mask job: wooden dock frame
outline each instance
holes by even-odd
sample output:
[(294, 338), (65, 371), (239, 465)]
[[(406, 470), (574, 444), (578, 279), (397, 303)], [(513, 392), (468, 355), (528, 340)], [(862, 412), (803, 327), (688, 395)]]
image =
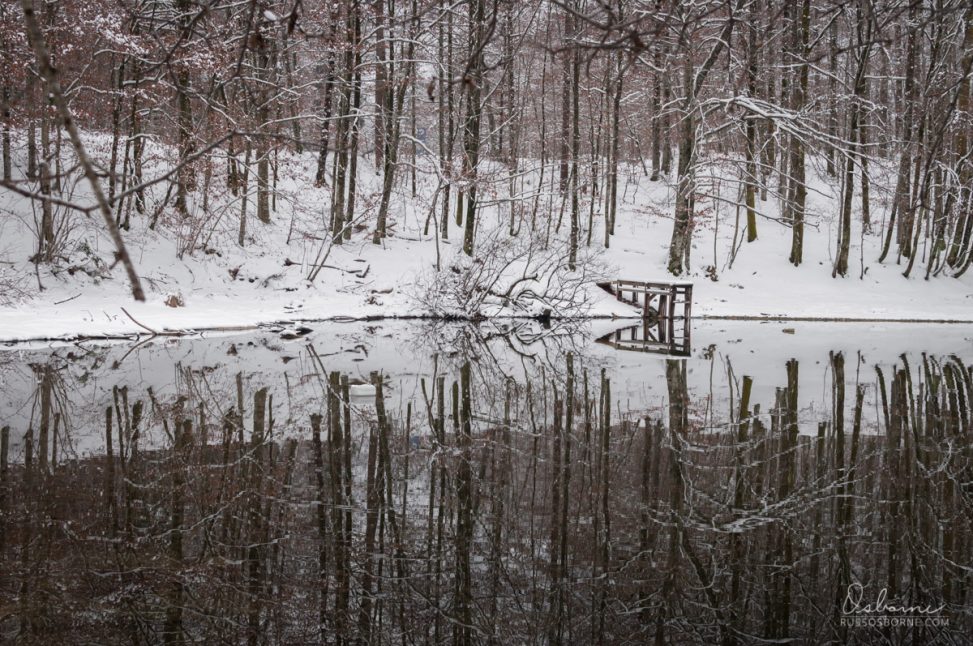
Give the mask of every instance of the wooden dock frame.
[[(658, 317), (673, 319), (676, 314), (677, 303), (681, 303), (683, 308), (683, 316), (688, 321), (691, 317), (693, 283), (686, 281), (644, 281), (616, 280), (610, 284), (617, 299), (623, 302), (629, 303), (642, 308), (643, 316), (647, 319), (652, 300), (657, 296), (659, 297)], [(632, 293), (631, 301), (625, 298), (625, 293)], [(643, 296), (640, 303), (639, 295)]]
[[(604, 286), (615, 295), (618, 300), (642, 308), (643, 323), (607, 335), (599, 341), (620, 349), (684, 356), (689, 356), (691, 349), (691, 312), (693, 284), (687, 281), (644, 281), (616, 280)], [(653, 330), (649, 322), (651, 305), (658, 296), (658, 317)], [(682, 330), (677, 330), (677, 311), (682, 308)], [(629, 332), (628, 338), (624, 338), (623, 331)]]

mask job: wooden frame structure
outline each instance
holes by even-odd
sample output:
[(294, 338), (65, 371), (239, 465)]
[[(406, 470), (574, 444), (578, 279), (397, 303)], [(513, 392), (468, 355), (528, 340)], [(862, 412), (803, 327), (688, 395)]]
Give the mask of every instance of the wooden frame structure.
[[(677, 305), (681, 303), (684, 318), (688, 320), (691, 316), (691, 311), (693, 283), (686, 281), (666, 281), (662, 280), (648, 281), (615, 280), (610, 283), (611, 290), (619, 301), (626, 302), (642, 309), (643, 317), (648, 317), (652, 301), (658, 296), (659, 304), (657, 309), (660, 318), (675, 318)], [(626, 293), (631, 294), (631, 299), (624, 298)]]
[[(693, 283), (686, 281), (642, 281), (616, 280), (606, 285), (619, 301), (641, 308), (643, 317), (641, 324), (624, 327), (596, 340), (620, 350), (638, 351), (676, 356), (691, 356), (691, 312)], [(657, 318), (651, 323), (651, 308), (658, 297)], [(682, 316), (676, 316), (680, 308)], [(677, 325), (681, 318), (683, 324)]]
[(643, 319), (640, 324), (622, 328), (598, 338), (595, 342), (608, 345), (618, 350), (632, 351), (659, 354), (670, 356), (691, 356), (691, 340), (688, 320), (681, 330), (676, 328), (673, 320), (660, 316), (655, 324), (650, 323), (648, 319)]

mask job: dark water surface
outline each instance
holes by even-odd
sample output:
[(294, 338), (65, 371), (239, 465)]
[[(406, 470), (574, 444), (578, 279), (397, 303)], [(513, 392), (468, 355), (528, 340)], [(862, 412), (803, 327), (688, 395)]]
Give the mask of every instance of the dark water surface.
[(304, 331), (269, 330), (243, 335), (151, 340), (141, 344), (86, 344), (0, 347), (0, 422), (3, 454), (0, 487), (0, 642), (40, 644), (440, 644), (739, 644), (762, 643), (969, 644), (973, 639), (973, 329), (962, 326), (709, 322), (695, 324), (692, 348), (638, 344), (644, 330), (616, 335), (612, 323), (577, 330), (514, 325), (327, 324)]

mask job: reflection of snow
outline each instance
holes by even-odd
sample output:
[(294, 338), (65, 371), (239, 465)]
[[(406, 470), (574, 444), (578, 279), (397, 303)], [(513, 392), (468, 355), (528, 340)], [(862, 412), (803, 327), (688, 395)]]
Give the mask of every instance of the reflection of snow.
[[(587, 377), (590, 393), (598, 392), (602, 367), (611, 382), (613, 416), (665, 418), (667, 356), (618, 351), (594, 341), (620, 324), (604, 319), (567, 331), (528, 324), (466, 326), (452, 323), (435, 327), (408, 321), (320, 324), (300, 339), (281, 341), (281, 330), (148, 340), (141, 343), (34, 343), (0, 347), (0, 420), (10, 425), (11, 460), (23, 460), (23, 437), (28, 428), (38, 429), (36, 366), (51, 365), (59, 379), (54, 398), (65, 415), (58, 445), (64, 457), (104, 452), (105, 407), (114, 406), (113, 387), (126, 388), (130, 406), (142, 399), (146, 411), (140, 441), (142, 448), (168, 445), (161, 422), (182, 415), (198, 417), (201, 404), (208, 424), (208, 442), (220, 441), (222, 418), (238, 407), (237, 379), (242, 390), (245, 434), (252, 428), (253, 392), (264, 387), (273, 398), (274, 437), (309, 438), (309, 416), (316, 412), (327, 418), (329, 375), (334, 372), (348, 377), (353, 419), (370, 421), (376, 417), (372, 372), (381, 374), (387, 414), (401, 433), (408, 405), (412, 405), (411, 436), (423, 448), (430, 447), (429, 408), (435, 416), (436, 376), (444, 376), (446, 433), (453, 433), (451, 390), (461, 363), (468, 358), (473, 364), (473, 436), (486, 437), (502, 424), (507, 388), (516, 403), (510, 412), (514, 433), (533, 432), (525, 400), (529, 380), (537, 426), (549, 425), (553, 386), (563, 394), (566, 352), (574, 353), (576, 386), (579, 396)], [(799, 433), (812, 436), (831, 410), (830, 352), (845, 353), (846, 419), (850, 419), (856, 381), (866, 385), (862, 433), (881, 431), (876, 365), (890, 382), (890, 368), (908, 358), (917, 384), (923, 383), (921, 354), (938, 359), (954, 354), (967, 365), (973, 360), (972, 335), (968, 326), (952, 325), (714, 321), (695, 321), (687, 367), (691, 426), (710, 432), (724, 431), (738, 408), (742, 377), (752, 378), (751, 404), (769, 424), (777, 389), (787, 385), (786, 363), (793, 358), (799, 363)], [(161, 409), (149, 405), (149, 387)], [(356, 435), (369, 424), (355, 424)]]
[(374, 397), (376, 393), (376, 387), (370, 384), (353, 384), (349, 386), (349, 393), (351, 397), (358, 398)]

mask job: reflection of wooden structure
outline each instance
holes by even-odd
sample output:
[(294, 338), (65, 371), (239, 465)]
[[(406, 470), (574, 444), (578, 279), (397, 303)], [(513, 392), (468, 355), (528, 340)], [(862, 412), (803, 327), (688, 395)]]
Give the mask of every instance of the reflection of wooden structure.
[(678, 319), (661, 316), (654, 321), (644, 317), (640, 324), (616, 330), (596, 340), (596, 342), (608, 345), (616, 349), (662, 354), (676, 356), (690, 356), (691, 352), (690, 329), (690, 318), (682, 318), (682, 324), (677, 326)]
[[(657, 311), (659, 318), (672, 318), (676, 317), (677, 305), (682, 305), (683, 316), (687, 321), (691, 316), (692, 293), (693, 283), (686, 281), (667, 281), (663, 280), (645, 281), (614, 280), (606, 285), (607, 289), (616, 296), (617, 300), (642, 308), (643, 317), (648, 317), (652, 309)], [(653, 309), (652, 303), (658, 296), (658, 306)]]

